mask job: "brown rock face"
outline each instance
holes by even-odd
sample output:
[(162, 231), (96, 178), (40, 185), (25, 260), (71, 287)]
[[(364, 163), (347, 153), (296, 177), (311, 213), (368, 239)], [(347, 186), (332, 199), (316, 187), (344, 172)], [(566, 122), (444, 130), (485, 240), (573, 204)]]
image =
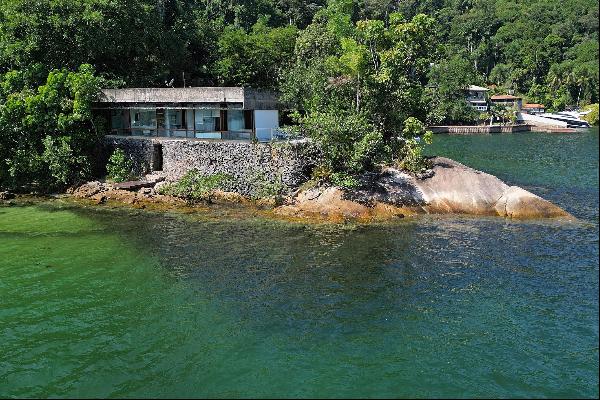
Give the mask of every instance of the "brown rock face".
[(508, 189), (498, 201), (494, 207), (499, 215), (517, 219), (545, 218), (564, 217), (572, 217), (560, 208), (544, 199), (529, 192), (519, 187), (513, 186)]
[(336, 222), (341, 222), (347, 220), (352, 220), (367, 221), (375, 219), (383, 219), (391, 217), (403, 217), (404, 213), (402, 209), (394, 206), (390, 204), (378, 203), (373, 206), (369, 206), (346, 198), (346, 194), (342, 189), (335, 187), (331, 187), (324, 189), (316, 188), (300, 192), (295, 199), (294, 204), (280, 206), (274, 210), (275, 214), (292, 218), (307, 218), (321, 220), (328, 220)]
[(107, 190), (107, 184), (97, 181), (91, 181), (93, 182), (88, 182), (78, 187), (73, 190), (72, 195), (77, 198), (89, 198), (99, 193)]
[(563, 217), (572, 218), (570, 214), (551, 203), (519, 187), (509, 186), (494, 176), (478, 171), (446, 158), (439, 157), (434, 159), (431, 173), (421, 179), (396, 169), (387, 168), (378, 174), (366, 174), (361, 181), (361, 186), (357, 189), (346, 191), (339, 188), (313, 189), (302, 192), (297, 195), (292, 204), (275, 209), (277, 214), (292, 217), (307, 217), (316, 216), (333, 220), (350, 218), (359, 220), (387, 218), (391, 216), (408, 215), (418, 213), (449, 214), (492, 215), (518, 219)]
[(499, 179), (492, 175), (477, 171), (447, 158), (435, 158), (432, 177), (424, 179), (412, 179), (412, 183), (421, 191), (426, 202), (425, 210), (430, 213), (451, 213), (481, 215), (495, 215), (494, 206), (498, 200), (509, 187)]
[(96, 204), (103, 204), (109, 201), (113, 201), (128, 204), (148, 203), (161, 204), (171, 204), (176, 205), (181, 204), (185, 204), (184, 200), (170, 196), (159, 195), (151, 191), (147, 193), (142, 190), (138, 192), (114, 188), (113, 185), (104, 182), (95, 181), (84, 184), (74, 189), (72, 195), (76, 198), (93, 200)]
[(13, 193), (6, 191), (0, 191), (0, 200), (9, 200), (14, 198), (15, 197)]

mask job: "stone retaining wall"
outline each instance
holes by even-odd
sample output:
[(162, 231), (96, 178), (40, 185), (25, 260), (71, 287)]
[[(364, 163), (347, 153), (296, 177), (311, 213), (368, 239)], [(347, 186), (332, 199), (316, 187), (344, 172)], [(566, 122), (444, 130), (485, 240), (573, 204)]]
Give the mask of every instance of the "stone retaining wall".
[(462, 134), (464, 135), (475, 134), (509, 133), (526, 132), (531, 131), (531, 126), (524, 124), (517, 124), (515, 125), (511, 125), (475, 126), (435, 126), (427, 127), (434, 133)]
[(154, 170), (160, 162), (158, 158), (162, 157), (162, 172), (168, 180), (175, 180), (180, 178), (191, 169), (196, 169), (206, 175), (222, 173), (233, 177), (227, 189), (251, 196), (261, 184), (267, 183), (280, 182), (288, 189), (293, 189), (309, 179), (311, 171), (321, 157), (317, 148), (312, 142), (304, 140), (264, 143), (254, 143), (242, 141), (211, 141), (157, 138), (106, 136), (107, 154), (111, 154), (118, 146), (133, 160), (135, 173), (141, 176)]

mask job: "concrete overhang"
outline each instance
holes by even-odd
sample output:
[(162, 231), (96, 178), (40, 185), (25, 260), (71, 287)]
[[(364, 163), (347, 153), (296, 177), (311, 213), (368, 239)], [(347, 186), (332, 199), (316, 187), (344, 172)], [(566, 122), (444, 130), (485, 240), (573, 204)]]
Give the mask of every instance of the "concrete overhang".
[(267, 90), (238, 87), (190, 87), (188, 88), (135, 88), (113, 89), (102, 89), (98, 103), (105, 104), (115, 103), (120, 104), (149, 104), (176, 103), (181, 104), (192, 103), (215, 104), (216, 108), (223, 104), (241, 104), (244, 109), (280, 109), (277, 93)]

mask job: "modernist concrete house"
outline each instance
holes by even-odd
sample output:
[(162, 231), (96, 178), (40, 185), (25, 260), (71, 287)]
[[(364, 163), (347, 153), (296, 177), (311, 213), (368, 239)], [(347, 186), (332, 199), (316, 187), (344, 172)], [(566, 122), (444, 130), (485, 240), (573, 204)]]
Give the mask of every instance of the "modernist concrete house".
[(103, 89), (100, 100), (95, 107), (95, 112), (102, 113), (109, 122), (110, 134), (124, 136), (143, 136), (206, 139), (247, 140), (256, 139), (260, 141), (269, 141), (278, 134), (279, 122), (279, 104), (277, 96), (274, 92), (240, 87), (191, 87), (187, 88), (149, 88)]
[(485, 112), (488, 111), (488, 98), (487, 93), (489, 89), (482, 87), (474, 85), (470, 85), (467, 89), (467, 93), (466, 97), (467, 101), (472, 107), (481, 112)]

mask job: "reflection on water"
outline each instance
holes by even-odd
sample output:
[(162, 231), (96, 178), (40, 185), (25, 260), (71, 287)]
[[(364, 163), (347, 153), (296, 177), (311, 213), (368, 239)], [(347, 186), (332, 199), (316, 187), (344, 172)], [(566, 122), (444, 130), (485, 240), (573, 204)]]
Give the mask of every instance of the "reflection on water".
[[(321, 397), (485, 397), (597, 397), (598, 391), (598, 180), (588, 179), (589, 187), (572, 184), (580, 171), (562, 172), (561, 185), (550, 185), (556, 176), (530, 183), (522, 173), (510, 177), (511, 182), (542, 188), (581, 219), (583, 223), (513, 222), (497, 218), (427, 217), (369, 226), (300, 225), (256, 218), (215, 218), (207, 214), (194, 215), (73, 207), (55, 202), (44, 206), (0, 209), (0, 297), (4, 303), (0, 311), (0, 396), (230, 397), (302, 396)], [(592, 164), (598, 157), (579, 150)], [(495, 160), (495, 167), (511, 163)]]

